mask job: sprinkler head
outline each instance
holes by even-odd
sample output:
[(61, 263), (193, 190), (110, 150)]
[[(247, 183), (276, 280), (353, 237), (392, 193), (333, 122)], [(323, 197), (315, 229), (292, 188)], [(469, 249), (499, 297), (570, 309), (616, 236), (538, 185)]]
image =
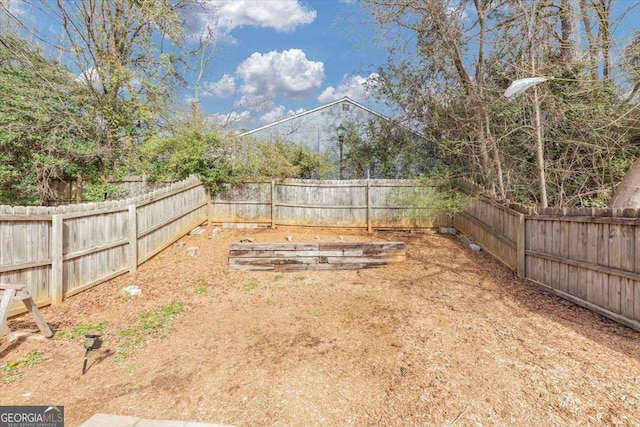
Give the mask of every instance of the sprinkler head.
[(84, 348), (88, 351), (99, 348), (101, 344), (100, 335), (88, 334), (86, 336), (85, 334)]
[(84, 375), (86, 371), (87, 367), (88, 354), (91, 350), (100, 348), (102, 341), (99, 335), (87, 334), (84, 341), (83, 345), (85, 349), (85, 353), (83, 363), (82, 374)]

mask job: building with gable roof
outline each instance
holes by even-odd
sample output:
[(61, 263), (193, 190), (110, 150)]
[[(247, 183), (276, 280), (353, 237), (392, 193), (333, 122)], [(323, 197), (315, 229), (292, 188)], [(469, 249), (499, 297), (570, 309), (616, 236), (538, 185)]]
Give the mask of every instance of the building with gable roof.
[(324, 105), (280, 120), (240, 134), (240, 137), (249, 137), (260, 140), (269, 141), (287, 141), (299, 143), (310, 151), (326, 154), (331, 154), (339, 144), (337, 129), (348, 122), (359, 124), (365, 124), (372, 120), (391, 120), (386, 117), (348, 98), (348, 96)]
[[(349, 124), (355, 125), (357, 129), (365, 129), (371, 121), (381, 121), (393, 124), (391, 119), (366, 107), (347, 97), (343, 98), (313, 109), (277, 121), (240, 134), (240, 138), (251, 138), (256, 140), (273, 142), (284, 141), (297, 143), (309, 150), (326, 156), (333, 161), (342, 163), (343, 152), (345, 148), (340, 133)], [(414, 138), (424, 140), (423, 136), (416, 132), (405, 128)], [(353, 176), (350, 178), (366, 178), (370, 176)], [(371, 176), (371, 178), (378, 178), (381, 176)], [(402, 168), (399, 164), (398, 169)]]

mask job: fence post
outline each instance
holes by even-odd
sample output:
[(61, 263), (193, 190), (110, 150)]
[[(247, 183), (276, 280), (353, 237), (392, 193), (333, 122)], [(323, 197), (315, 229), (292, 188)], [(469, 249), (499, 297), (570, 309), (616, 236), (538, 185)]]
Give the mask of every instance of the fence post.
[(213, 204), (211, 195), (207, 192), (207, 198), (208, 196), (207, 203), (207, 227), (210, 229), (213, 223)]
[(275, 187), (275, 180), (271, 180), (271, 185), (270, 187), (271, 191), (270, 196), (271, 194), (271, 228), (275, 228), (275, 210), (276, 202), (275, 198), (276, 194)]
[(128, 206), (128, 232), (129, 243), (128, 247), (129, 257), (130, 262), (129, 273), (132, 274), (136, 272), (138, 260), (137, 255), (137, 213), (135, 203)]
[(519, 214), (518, 219), (517, 237), (516, 262), (516, 269), (518, 277), (522, 278), (526, 278), (526, 262), (525, 257), (526, 223), (526, 219), (524, 214)]
[(372, 230), (372, 217), (371, 194), (371, 188), (370, 179), (367, 179), (367, 195), (366, 193), (367, 201), (367, 211), (366, 215), (367, 219), (367, 231), (370, 235), (371, 234)]
[(51, 259), (50, 296), (53, 304), (61, 304), (64, 296), (63, 281), (63, 238), (64, 240), (63, 217), (59, 214), (54, 214), (52, 217), (51, 240)]

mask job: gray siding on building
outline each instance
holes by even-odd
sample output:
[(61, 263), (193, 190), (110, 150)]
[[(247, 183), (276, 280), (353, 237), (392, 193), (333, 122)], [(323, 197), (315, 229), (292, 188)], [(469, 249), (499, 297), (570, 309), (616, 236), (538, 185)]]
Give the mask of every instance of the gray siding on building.
[[(271, 142), (286, 141), (299, 144), (311, 151), (328, 157), (335, 166), (335, 170), (327, 171), (322, 178), (403, 178), (420, 175), (435, 168), (440, 157), (438, 148), (428, 144), (420, 134), (405, 128), (411, 134), (410, 138), (416, 143), (408, 150), (394, 154), (390, 158), (379, 159), (372, 157), (366, 170), (341, 169), (343, 164), (340, 160), (340, 149), (343, 148), (343, 158), (348, 155), (348, 147), (340, 147), (337, 130), (341, 124), (348, 129), (353, 126), (362, 134), (371, 122), (391, 121), (392, 120), (346, 97), (325, 105), (281, 120), (241, 134), (241, 138)], [(422, 158), (417, 163), (415, 158)]]
[(318, 152), (327, 156), (336, 162), (339, 158), (339, 143), (336, 130), (338, 126), (350, 122), (361, 126), (382, 117), (344, 98), (339, 102), (330, 104), (324, 107), (306, 112), (244, 134), (243, 135), (257, 140), (272, 141), (288, 141), (298, 143), (311, 151)]

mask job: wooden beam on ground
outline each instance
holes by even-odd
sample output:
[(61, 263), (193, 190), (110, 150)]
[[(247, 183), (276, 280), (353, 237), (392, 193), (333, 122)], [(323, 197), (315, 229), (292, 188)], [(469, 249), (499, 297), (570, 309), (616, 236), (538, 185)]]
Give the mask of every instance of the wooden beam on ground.
[(353, 242), (335, 243), (331, 242), (306, 244), (294, 243), (255, 244), (251, 243), (230, 245), (229, 264), (231, 268), (242, 270), (289, 271), (312, 270), (336, 270), (374, 268), (406, 261), (406, 246), (404, 242)]

